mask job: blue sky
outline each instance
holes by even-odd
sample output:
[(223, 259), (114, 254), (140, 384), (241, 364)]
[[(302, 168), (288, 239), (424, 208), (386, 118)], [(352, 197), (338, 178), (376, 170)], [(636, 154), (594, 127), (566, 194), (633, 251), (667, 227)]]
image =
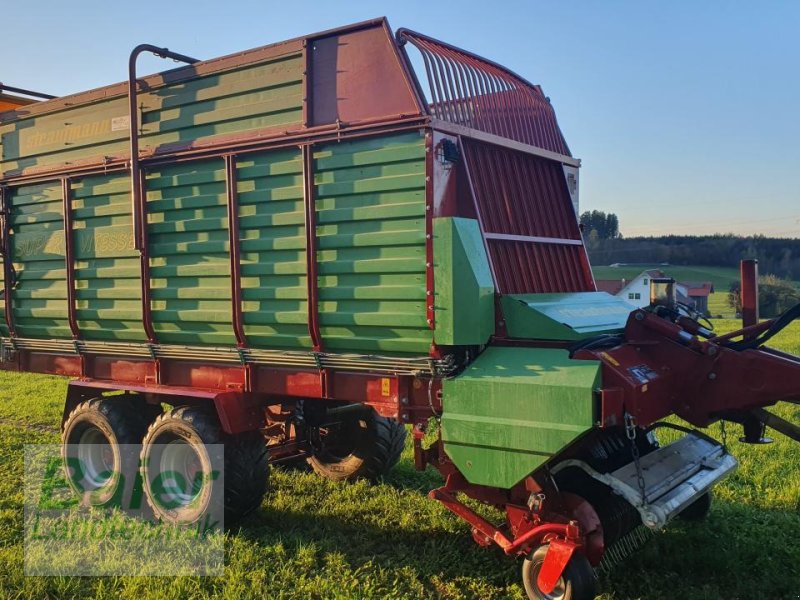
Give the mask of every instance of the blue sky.
[[(496, 60), (542, 86), (553, 103), (572, 153), (582, 159), (581, 208), (617, 212), (625, 236), (671, 233), (696, 234), (722, 232), (800, 237), (800, 2), (669, 1), (482, 1), (437, 2), (410, 0), (400, 3), (356, 1), (218, 1), (142, 0), (136, 2), (29, 0), (3, 3), (0, 82), (61, 95), (125, 80), (127, 55), (137, 43), (153, 43), (204, 59), (382, 15), (387, 15), (393, 28), (407, 26)], [(164, 69), (163, 61), (142, 59), (142, 72)]]

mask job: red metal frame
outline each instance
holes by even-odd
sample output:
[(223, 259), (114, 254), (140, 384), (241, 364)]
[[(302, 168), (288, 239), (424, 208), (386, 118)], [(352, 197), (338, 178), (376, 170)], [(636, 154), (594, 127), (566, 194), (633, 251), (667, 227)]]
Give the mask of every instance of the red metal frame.
[(302, 126), (306, 129), (311, 126), (311, 117), (313, 113), (312, 102), (312, 67), (311, 54), (309, 51), (309, 44), (314, 43), (309, 39), (302, 40), (302, 51), (304, 68), (302, 86)]
[(508, 538), (501, 530), (490, 523), (467, 506), (459, 501), (450, 493), (443, 488), (438, 488), (431, 491), (429, 496), (441, 502), (446, 508), (472, 525), (477, 532), (496, 543), (506, 554), (523, 555), (530, 553), (531, 549), (539, 546), (553, 538), (560, 538), (573, 543), (576, 549), (582, 546), (581, 532), (577, 522), (562, 523), (544, 522), (533, 526), (523, 534), (513, 539)]
[[(705, 427), (729, 413), (746, 411), (784, 401), (800, 402), (800, 358), (753, 349), (741, 351), (726, 347), (725, 342), (736, 337), (750, 335), (768, 325), (747, 328), (708, 340), (701, 339), (674, 323), (651, 312), (639, 310), (631, 314), (624, 332), (626, 343), (600, 350), (579, 350), (574, 358), (597, 360), (602, 363), (604, 388), (602, 393), (601, 422), (606, 425), (622, 424), (625, 411), (635, 416), (640, 426), (647, 426), (673, 413), (697, 427)], [(645, 381), (640, 374), (649, 373)]]
[(498, 293), (536, 293), (594, 291), (595, 286), (561, 165), (553, 161), (472, 140), (461, 140), (467, 177), (492, 268)]
[(758, 261), (754, 259), (741, 260), (740, 266), (741, 284), (740, 292), (743, 327), (749, 327), (759, 324), (758, 279)]
[(432, 101), (428, 109), (434, 117), (498, 135), (566, 155), (571, 154), (558, 126), (553, 109), (539, 86), (532, 84), (505, 67), (477, 55), (409, 29), (402, 28), (397, 31), (396, 36), (400, 44), (411, 43), (421, 54), (424, 62)]
[(308, 317), (309, 333), (315, 351), (319, 352), (323, 350), (323, 341), (321, 337), (319, 325), (319, 311), (316, 218), (313, 145), (308, 144), (301, 147), (303, 163), (305, 220), (307, 281), (308, 296)]
[(242, 312), (241, 265), (240, 255), (241, 247), (239, 232), (239, 221), (236, 155), (225, 155), (227, 209), (229, 237), (229, 246), (231, 277), (232, 323), (238, 347), (243, 348), (247, 347), (247, 342), (244, 327)]
[[(150, 263), (148, 239), (147, 214), (147, 204), (146, 199), (143, 195), (139, 200), (138, 209), (137, 209), (140, 216), (138, 235), (141, 241), (141, 245), (139, 249), (140, 255), (141, 289), (142, 300), (141, 302), (142, 310), (143, 328), (150, 344), (157, 343), (157, 339), (152, 318), (151, 292), (150, 279)], [(138, 176), (141, 188), (144, 189), (145, 171), (139, 169)], [(135, 238), (138, 234), (134, 232)]]
[(66, 177), (61, 179), (62, 187), (63, 211), (63, 217), (65, 248), (65, 264), (66, 274), (67, 296), (68, 320), (73, 339), (80, 339), (80, 333), (77, 321), (76, 310), (75, 269), (73, 234), (73, 227), (71, 193), (71, 180)]
[[(433, 214), (434, 210), (433, 203), (434, 193), (433, 189), (434, 183), (433, 170), (434, 158), (434, 147), (433, 130), (428, 130), (425, 135), (426, 167), (425, 196), (425, 233), (426, 237), (425, 244), (426, 266), (426, 318), (428, 326), (431, 330), (435, 330), (435, 292), (433, 240)], [(438, 351), (434, 345), (431, 349), (431, 355), (437, 355)]]
[(13, 339), (15, 332), (13, 320), (12, 299), (12, 294), (14, 274), (11, 253), (10, 230), (10, 213), (11, 209), (7, 186), (0, 185), (0, 244), (2, 244), (4, 279), (4, 316), (9, 333)]

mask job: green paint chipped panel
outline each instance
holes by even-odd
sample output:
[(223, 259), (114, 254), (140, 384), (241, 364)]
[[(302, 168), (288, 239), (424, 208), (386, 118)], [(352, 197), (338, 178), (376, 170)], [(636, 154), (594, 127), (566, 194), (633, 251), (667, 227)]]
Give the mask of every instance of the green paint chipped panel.
[(323, 145), (314, 154), (318, 275), (320, 332), (326, 349), (359, 352), (393, 352), (427, 354), (433, 338), (426, 319), (425, 259), (425, 152), (424, 137), (417, 132)]
[(443, 382), (443, 415), (441, 421), (442, 436), (447, 454), (471, 483), (506, 488), (513, 486), (591, 427), (596, 418), (594, 391), (600, 384), (600, 362), (571, 360), (566, 350), (529, 348), (489, 347), (460, 375)]
[(11, 247), (16, 278), (16, 285), (12, 293), (13, 318), (17, 334), (22, 337), (36, 338), (71, 337), (68, 319), (64, 228), (62, 191), (60, 182), (17, 187), (9, 190), (10, 199)]
[(125, 175), (100, 175), (83, 178), (71, 184), (75, 277), (76, 317), (82, 337), (87, 340), (147, 341), (142, 324), (141, 285), (139, 253), (133, 247), (130, 189), (130, 179)]
[(309, 336), (306, 265), (305, 215), (303, 193), (303, 164), (299, 149), (287, 149), (244, 156), (237, 161), (241, 263), (242, 310), (245, 334), (250, 345), (260, 348), (280, 348), (297, 349), (310, 348), (312, 344)]
[(224, 164), (222, 158), (204, 161), (180, 164), (150, 171), (146, 175), (146, 193), (148, 205), (148, 242), (150, 254), (151, 298), (152, 318), (157, 339), (163, 343), (225, 345), (235, 344), (231, 321), (232, 310), (230, 284), (230, 266)]

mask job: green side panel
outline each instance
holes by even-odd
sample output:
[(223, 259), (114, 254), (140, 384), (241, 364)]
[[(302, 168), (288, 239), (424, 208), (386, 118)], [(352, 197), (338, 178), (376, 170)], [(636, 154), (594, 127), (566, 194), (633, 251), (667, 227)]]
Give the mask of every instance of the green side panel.
[(161, 343), (235, 345), (232, 323), (232, 313), (227, 208), (224, 162), (221, 158), (207, 161), (177, 164), (148, 172), (146, 178), (147, 212), (150, 264), (152, 317), (157, 338)]
[[(141, 149), (166, 148), (171, 145), (263, 128), (299, 125), (302, 120), (302, 53), (294, 52), (253, 65), (249, 65), (178, 82), (139, 94), (141, 137)], [(0, 172), (36, 166), (58, 165), (92, 157), (127, 154), (129, 137), (127, 98), (123, 96), (104, 100), (44, 115), (22, 119), (0, 126)]]
[(0, 126), (0, 148), (2, 152), (0, 160), (0, 173), (11, 170), (59, 165), (91, 157), (119, 155), (129, 152), (129, 131), (127, 127), (128, 106), (126, 97), (118, 97), (47, 114), (20, 119)]
[(505, 295), (502, 299), (503, 312), (509, 337), (523, 339), (578, 340), (606, 333), (617, 333), (623, 330), (630, 314), (636, 308), (623, 300), (603, 292), (577, 292), (579, 293)]
[(76, 317), (82, 337), (87, 340), (147, 341), (142, 324), (141, 286), (139, 253), (133, 247), (130, 189), (130, 179), (124, 174), (85, 177), (71, 185), (75, 271)]
[(600, 385), (600, 362), (570, 360), (566, 350), (553, 349), (491, 347), (485, 350), (463, 373), (444, 382), (441, 430), (446, 452), (470, 483), (505, 488), (513, 486), (583, 433), (592, 427), (595, 420), (594, 390)]
[(302, 52), (295, 52), (254, 65), (249, 65), (159, 88), (141, 96), (142, 149), (161, 147), (192, 140), (201, 140), (216, 136), (240, 133), (244, 131), (301, 124), (303, 97), (302, 83), (304, 64)]
[(434, 218), (433, 223), (434, 238), (435, 340), (438, 345), (484, 345), (494, 331), (494, 287), (489, 263), (478, 222), (474, 219), (456, 218)]
[(425, 138), (417, 132), (330, 144), (319, 147), (315, 152), (315, 192), (320, 330), (326, 349), (356, 352), (388, 352), (428, 354), (433, 333), (427, 324), (426, 309), (425, 262)]
[(243, 156), (237, 162), (241, 264), (242, 308), (245, 334), (252, 347), (300, 349), (312, 347), (308, 326), (305, 223), (302, 155), (298, 148), (281, 150)]
[(12, 295), (13, 317), (17, 334), (22, 337), (32, 338), (71, 337), (68, 319), (62, 189), (60, 182), (17, 187), (10, 191), (11, 216), (10, 222), (13, 233), (11, 237), (12, 253), (17, 284)]

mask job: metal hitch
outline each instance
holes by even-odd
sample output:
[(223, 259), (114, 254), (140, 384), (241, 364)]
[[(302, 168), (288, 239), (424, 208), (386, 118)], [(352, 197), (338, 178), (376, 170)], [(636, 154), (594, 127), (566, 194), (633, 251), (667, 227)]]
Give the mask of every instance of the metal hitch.
[(640, 461), (641, 473), (644, 479), (643, 486), (639, 485), (636, 465), (632, 462), (610, 473), (599, 473), (581, 460), (569, 460), (561, 462), (551, 472), (556, 473), (568, 467), (578, 467), (595, 479), (607, 485), (639, 511), (643, 524), (652, 529), (659, 529), (717, 483), (735, 470), (738, 464), (735, 458), (726, 452), (722, 445), (700, 434), (690, 433), (681, 439), (641, 457)]

